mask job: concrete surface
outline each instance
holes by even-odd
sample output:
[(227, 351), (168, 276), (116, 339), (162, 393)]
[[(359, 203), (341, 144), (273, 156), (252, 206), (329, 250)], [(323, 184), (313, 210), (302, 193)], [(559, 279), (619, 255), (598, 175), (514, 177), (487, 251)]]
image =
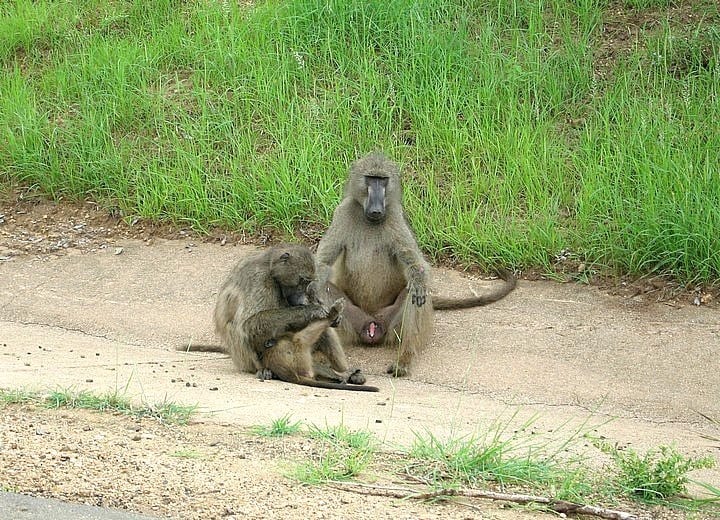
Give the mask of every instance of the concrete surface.
[[(3, 387), (43, 390), (63, 388), (118, 391), (147, 403), (167, 401), (198, 405), (202, 419), (244, 425), (266, 423), (287, 413), (316, 425), (343, 421), (350, 426), (368, 428), (385, 440), (410, 442), (417, 432), (432, 431), (435, 435), (469, 433), (495, 420), (523, 421), (536, 416), (535, 427), (551, 430), (582, 422), (605, 423), (602, 433), (644, 447), (672, 441), (685, 450), (712, 450), (700, 433), (717, 434), (717, 428), (697, 413), (720, 418), (720, 320), (717, 309), (687, 305), (641, 304), (580, 285), (521, 281), (517, 290), (504, 300), (484, 308), (436, 313), (436, 333), (420, 354), (411, 377), (397, 380), (383, 374), (394, 353), (384, 349), (350, 348), (350, 362), (368, 373), (368, 383), (381, 387), (381, 394), (316, 390), (278, 382), (261, 382), (249, 375), (237, 373), (224, 355), (176, 352), (174, 347), (192, 342), (215, 342), (210, 319), (217, 289), (233, 263), (252, 247), (194, 243), (187, 240), (157, 240), (152, 246), (137, 240), (124, 240), (112, 248), (62, 255), (18, 256), (0, 264), (0, 343)], [(453, 271), (436, 270), (434, 291), (458, 295), (481, 289), (493, 281), (470, 280)]]

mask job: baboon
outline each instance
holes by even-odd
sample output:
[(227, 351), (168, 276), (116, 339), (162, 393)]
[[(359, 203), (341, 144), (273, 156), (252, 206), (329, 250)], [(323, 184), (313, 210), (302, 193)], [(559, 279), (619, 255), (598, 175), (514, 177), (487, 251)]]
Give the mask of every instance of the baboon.
[[(260, 354), (264, 352), (267, 343), (287, 333), (300, 331), (316, 320), (322, 320), (328, 317), (328, 310), (317, 302), (309, 302), (308, 286), (316, 277), (315, 263), (312, 254), (307, 247), (296, 245), (283, 245), (273, 247), (266, 251), (252, 254), (241, 260), (233, 269), (219, 291), (214, 312), (215, 329), (221, 341), (221, 346), (191, 345), (178, 349), (194, 351), (217, 351), (229, 353), (237, 369), (244, 372), (257, 373), (259, 377), (272, 378), (261, 363)], [(324, 354), (333, 369), (338, 372), (345, 372), (349, 369), (346, 356), (334, 330), (326, 328), (318, 336), (314, 348)]]
[(423, 256), (403, 212), (399, 166), (381, 153), (374, 152), (357, 160), (351, 165), (342, 200), (335, 210), (331, 224), (319, 244), (316, 256), (320, 268), (319, 292), (327, 299), (345, 298), (345, 318), (337, 330), (343, 344), (357, 344), (398, 346), (397, 360), (386, 371), (395, 376), (407, 376), (418, 347), (431, 336), (433, 325), (433, 310), (459, 309), (488, 304), (502, 298), (514, 289), (516, 280), (508, 270), (498, 272), (505, 283), (492, 293), (465, 299), (454, 299), (429, 295), (430, 268)]
[(275, 378), (292, 383), (319, 388), (374, 392), (380, 391), (377, 387), (364, 385), (365, 379), (359, 370), (354, 371), (347, 380), (328, 367), (313, 362), (313, 355), (314, 347), (323, 334), (327, 334), (330, 327), (336, 327), (340, 321), (343, 300), (337, 300), (329, 310), (328, 315), (325, 319), (313, 321), (301, 330), (297, 332), (287, 332), (266, 342), (264, 351), (261, 356), (263, 371), (272, 373)]

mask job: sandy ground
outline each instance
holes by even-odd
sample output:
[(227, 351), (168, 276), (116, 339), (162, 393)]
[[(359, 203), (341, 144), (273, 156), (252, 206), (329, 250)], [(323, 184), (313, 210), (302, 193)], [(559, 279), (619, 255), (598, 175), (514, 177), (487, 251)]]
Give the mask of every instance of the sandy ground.
[[(410, 377), (398, 380), (383, 374), (393, 352), (381, 349), (350, 348), (350, 363), (363, 369), (380, 394), (316, 390), (275, 381), (265, 382), (235, 372), (229, 359), (221, 355), (177, 352), (175, 347), (192, 342), (212, 343), (211, 313), (218, 286), (232, 264), (255, 247), (204, 242), (189, 236), (168, 240), (109, 221), (105, 223), (88, 208), (69, 211), (45, 204), (0, 210), (0, 359), (3, 388), (120, 391), (138, 402), (198, 404), (198, 412), (190, 426), (169, 426), (121, 416), (69, 410), (48, 411), (26, 406), (6, 407), (0, 423), (0, 484), (4, 489), (122, 508), (165, 518), (321, 518), (350, 515), (362, 518), (538, 518), (550, 515), (475, 501), (471, 506), (424, 504), (301, 485), (285, 476), (288, 466), (317, 448), (305, 437), (266, 441), (248, 434), (246, 428), (288, 415), (309, 425), (340, 424), (372, 431), (388, 451), (411, 444), (417, 431), (444, 437), (483, 432), (497, 419), (512, 425), (536, 416), (533, 431), (560, 442), (582, 423), (614, 442), (641, 450), (672, 442), (686, 455), (711, 455), (720, 461), (718, 445), (702, 436), (720, 437), (719, 429), (698, 413), (720, 419), (720, 318), (715, 304), (697, 306), (683, 301), (657, 302), (608, 295), (594, 287), (524, 280), (509, 297), (487, 308), (437, 313), (435, 334), (425, 346)], [(436, 269), (434, 292), (461, 295), (488, 287), (493, 280), (472, 279), (452, 270)], [(720, 469), (698, 472), (692, 476), (720, 487)], [(685, 518), (681, 512), (638, 511), (647, 518)]]

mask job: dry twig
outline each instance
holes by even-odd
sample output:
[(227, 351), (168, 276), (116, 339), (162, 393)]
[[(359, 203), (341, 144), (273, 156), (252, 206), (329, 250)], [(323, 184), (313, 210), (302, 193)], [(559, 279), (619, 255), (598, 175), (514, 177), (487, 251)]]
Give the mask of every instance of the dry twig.
[(458, 496), (503, 501), (521, 504), (528, 504), (532, 503), (541, 504), (554, 512), (568, 514), (587, 514), (610, 520), (637, 520), (636, 516), (631, 513), (582, 504), (540, 496), (521, 494), (513, 494), (479, 490), (463, 489), (443, 489), (426, 492), (419, 492), (413, 489), (394, 486), (382, 486), (360, 483), (331, 481), (329, 485), (343, 490), (379, 496), (384, 496), (403, 499), (412, 499), (425, 500)]

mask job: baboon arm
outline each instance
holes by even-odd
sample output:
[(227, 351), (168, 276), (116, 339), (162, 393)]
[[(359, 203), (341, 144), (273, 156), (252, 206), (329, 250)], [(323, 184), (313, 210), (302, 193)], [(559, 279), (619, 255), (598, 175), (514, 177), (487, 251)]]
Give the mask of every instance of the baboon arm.
[(411, 302), (419, 307), (425, 304), (428, 291), (427, 286), (427, 271), (426, 264), (416, 247), (402, 247), (397, 250), (396, 255), (397, 260), (404, 266), (408, 292), (411, 297)]
[(243, 326), (246, 332), (249, 345), (254, 352), (263, 352), (268, 341), (288, 332), (296, 332), (306, 327), (310, 322), (320, 319), (324, 319), (327, 315), (327, 311), (319, 305), (306, 305), (302, 306), (265, 310), (257, 313), (246, 320)]
[(320, 283), (323, 283), (329, 279), (331, 268), (337, 259), (342, 254), (344, 247), (342, 237), (337, 227), (331, 224), (320, 242), (316, 253), (317, 269), (317, 277)]

